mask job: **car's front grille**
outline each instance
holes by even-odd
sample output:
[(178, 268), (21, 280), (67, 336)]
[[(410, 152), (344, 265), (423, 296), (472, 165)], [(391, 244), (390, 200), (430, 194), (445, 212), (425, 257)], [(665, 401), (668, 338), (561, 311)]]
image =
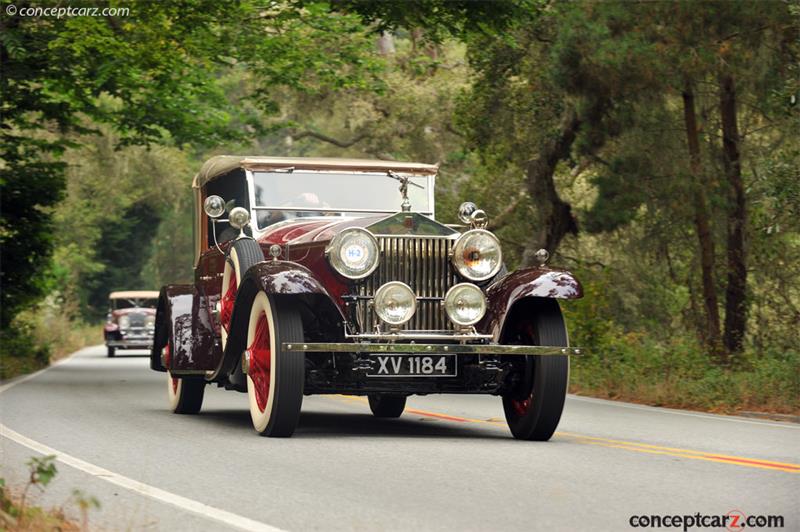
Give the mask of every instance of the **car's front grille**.
[(145, 327), (146, 314), (142, 313), (128, 313), (129, 323), (129, 328), (136, 328)]
[(400, 281), (409, 285), (418, 297), (417, 310), (413, 318), (401, 328), (405, 330), (450, 330), (454, 328), (447, 317), (441, 303), (448, 289), (458, 282), (456, 274), (451, 265), (449, 255), (455, 240), (448, 238), (415, 237), (403, 236), (379, 236), (378, 240), (381, 253), (380, 265), (372, 275), (359, 285), (357, 309), (357, 318), (362, 332), (373, 332), (379, 321), (370, 303), (377, 289), (388, 281)]

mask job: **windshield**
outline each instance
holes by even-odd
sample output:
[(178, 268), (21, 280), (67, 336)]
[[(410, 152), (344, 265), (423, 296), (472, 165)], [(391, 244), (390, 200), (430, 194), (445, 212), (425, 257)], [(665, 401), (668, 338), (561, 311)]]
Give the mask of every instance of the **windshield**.
[[(256, 216), (260, 228), (282, 220), (305, 216), (343, 215), (354, 213), (392, 213), (401, 211), (402, 196), (399, 182), (385, 173), (350, 173), (295, 171), (291, 172), (254, 172), (254, 188)], [(430, 193), (431, 176), (411, 176), (408, 194), (412, 211), (432, 215)]]
[(157, 299), (143, 298), (121, 298), (117, 299), (111, 299), (111, 303), (112, 309), (117, 310), (132, 308), (155, 308), (157, 305)]

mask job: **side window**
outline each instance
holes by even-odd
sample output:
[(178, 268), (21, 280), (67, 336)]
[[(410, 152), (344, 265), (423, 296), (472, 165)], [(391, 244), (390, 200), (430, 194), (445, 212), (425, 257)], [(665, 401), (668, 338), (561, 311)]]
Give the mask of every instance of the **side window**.
[[(206, 185), (206, 192), (205, 197), (212, 195), (217, 195), (223, 198), (228, 206), (228, 211), (234, 207), (241, 207), (249, 209), (249, 199), (245, 174), (243, 170), (237, 170), (237, 171), (221, 176)], [(209, 246), (213, 246), (213, 236), (215, 230), (218, 243), (222, 243), (238, 236), (239, 231), (231, 226), (226, 222), (218, 222), (214, 223), (209, 218), (207, 232), (209, 240)], [(245, 231), (248, 235), (251, 233), (250, 229), (246, 227)], [(227, 219), (227, 213), (221, 217)]]

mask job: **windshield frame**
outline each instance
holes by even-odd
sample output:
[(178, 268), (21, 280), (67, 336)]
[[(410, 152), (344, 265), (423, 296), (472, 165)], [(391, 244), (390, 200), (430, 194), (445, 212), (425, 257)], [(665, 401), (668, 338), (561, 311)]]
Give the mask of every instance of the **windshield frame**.
[[(112, 311), (118, 310), (139, 309), (156, 309), (158, 302), (158, 298), (139, 298), (118, 297), (114, 298), (109, 298), (109, 305)], [(131, 304), (130, 306), (120, 307), (116, 302), (124, 301)], [(148, 301), (152, 301), (152, 306), (146, 304)]]
[[(397, 209), (334, 209), (306, 207), (301, 208), (280, 206), (264, 206), (256, 204), (255, 193), (255, 172), (250, 169), (246, 169), (246, 176), (250, 201), (251, 219), (251, 227), (254, 232), (264, 232), (268, 227), (258, 228), (256, 212), (262, 210), (296, 212), (301, 211), (306, 212), (319, 212), (321, 217), (323, 213), (343, 213), (356, 216), (360, 215), (367, 216), (373, 214), (393, 214), (401, 211), (402, 197), (400, 193), (398, 182), (397, 203)], [(415, 210), (413, 204), (411, 210), (435, 220), (435, 200), (434, 191), (436, 174), (397, 172), (403, 175), (410, 175), (414, 177), (425, 178), (427, 182), (427, 189), (429, 210)], [(304, 173), (327, 174), (362, 174), (367, 177), (377, 179), (392, 179), (386, 172), (366, 171), (352, 171), (344, 172), (339, 169), (319, 170), (299, 169)], [(291, 173), (292, 169), (272, 169), (268, 171), (258, 171), (262, 173)]]

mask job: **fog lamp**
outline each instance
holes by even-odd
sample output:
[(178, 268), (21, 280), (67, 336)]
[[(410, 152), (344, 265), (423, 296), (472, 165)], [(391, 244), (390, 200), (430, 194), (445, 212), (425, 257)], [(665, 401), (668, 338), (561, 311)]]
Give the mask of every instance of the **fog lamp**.
[(392, 326), (399, 326), (404, 324), (412, 318), (416, 310), (416, 297), (412, 289), (407, 285), (401, 282), (393, 281), (383, 285), (376, 291), (373, 302), (375, 311), (381, 320)]
[(450, 320), (457, 325), (463, 327), (473, 325), (482, 319), (486, 311), (486, 300), (482, 291), (475, 285), (468, 283), (459, 283), (450, 288), (445, 296), (444, 303), (446, 312)]

